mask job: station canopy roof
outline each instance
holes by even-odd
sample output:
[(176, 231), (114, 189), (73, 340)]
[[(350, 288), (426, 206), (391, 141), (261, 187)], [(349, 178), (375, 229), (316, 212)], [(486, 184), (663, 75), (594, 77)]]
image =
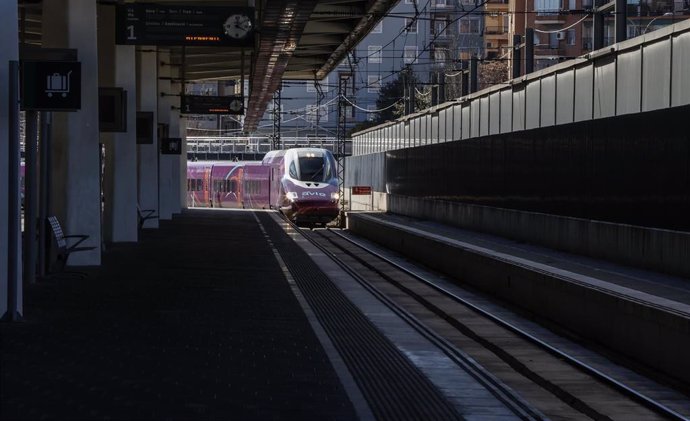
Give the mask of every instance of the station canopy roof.
[[(244, 131), (251, 132), (255, 130), (271, 99), (283, 79), (298, 80), (320, 80), (330, 73), (399, 0), (267, 0), (254, 2), (226, 0), (145, 0), (138, 3), (169, 5), (234, 6), (242, 7), (253, 6), (256, 10), (256, 34), (253, 48), (228, 47), (202, 47), (198, 46), (170, 47), (172, 64), (180, 65), (181, 75), (186, 81), (200, 81), (247, 78), (251, 87), (245, 114)], [(40, 0), (19, 0), (20, 7), (24, 7), (24, 33), (19, 35), (30, 45), (36, 36), (40, 42)], [(99, 0), (100, 4), (114, 4), (119, 2), (112, 0)]]

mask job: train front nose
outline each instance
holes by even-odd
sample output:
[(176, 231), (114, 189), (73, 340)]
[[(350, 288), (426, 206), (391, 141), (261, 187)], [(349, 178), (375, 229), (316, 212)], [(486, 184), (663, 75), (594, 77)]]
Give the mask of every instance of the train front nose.
[(338, 216), (337, 196), (326, 199), (319, 199), (297, 200), (293, 201), (288, 212), (284, 212), (291, 219), (297, 223), (314, 224), (325, 224), (331, 221)]

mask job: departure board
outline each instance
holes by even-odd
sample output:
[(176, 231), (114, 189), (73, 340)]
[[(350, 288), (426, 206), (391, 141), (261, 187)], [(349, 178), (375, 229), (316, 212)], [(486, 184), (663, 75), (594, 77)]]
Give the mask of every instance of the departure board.
[(242, 96), (215, 96), (193, 95), (183, 95), (181, 98), (181, 114), (220, 114), (224, 115), (231, 114), (244, 114), (244, 102)]
[(254, 8), (235, 7), (170, 5), (133, 3), (116, 5), (116, 44), (123, 45), (203, 46), (252, 46), (254, 39)]

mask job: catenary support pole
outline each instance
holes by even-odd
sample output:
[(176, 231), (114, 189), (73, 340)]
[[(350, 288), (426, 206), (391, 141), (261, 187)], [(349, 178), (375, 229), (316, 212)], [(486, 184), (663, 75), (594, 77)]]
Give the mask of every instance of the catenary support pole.
[(526, 28), (525, 37), (525, 74), (533, 73), (534, 69), (534, 28)]
[(521, 35), (517, 34), (513, 36), (513, 46), (512, 69), (512, 78), (518, 78), (521, 74), (521, 50), (520, 52), (521, 44)]

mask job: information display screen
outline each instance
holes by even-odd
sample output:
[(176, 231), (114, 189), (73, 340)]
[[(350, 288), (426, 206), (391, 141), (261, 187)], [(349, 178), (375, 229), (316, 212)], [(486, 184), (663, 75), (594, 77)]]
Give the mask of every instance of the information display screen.
[(117, 5), (116, 16), (116, 45), (156, 45), (179, 46), (252, 46), (254, 39), (254, 8), (209, 6), (167, 5), (133, 3)]
[(213, 96), (191, 95), (183, 95), (181, 98), (181, 114), (213, 114), (217, 115), (234, 114), (244, 114), (244, 102), (242, 96)]

